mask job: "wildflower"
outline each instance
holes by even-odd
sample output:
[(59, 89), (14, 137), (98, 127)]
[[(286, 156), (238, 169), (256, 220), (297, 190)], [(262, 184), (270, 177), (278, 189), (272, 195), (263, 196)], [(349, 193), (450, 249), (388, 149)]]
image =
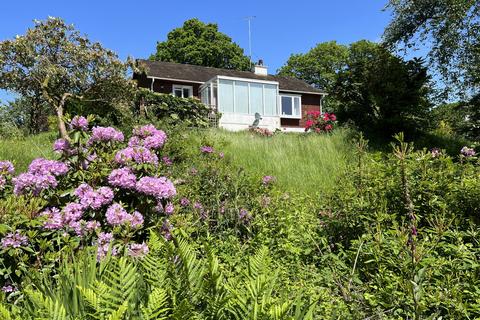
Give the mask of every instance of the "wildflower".
[(165, 210), (165, 214), (170, 215), (174, 212), (174, 207), (172, 203), (170, 202), (169, 201), (165, 207), (164, 212)]
[(41, 213), (41, 216), (46, 217), (46, 221), (44, 222), (43, 227), (46, 229), (53, 230), (57, 230), (63, 228), (64, 224), (63, 217), (60, 212), (61, 211), (57, 208), (53, 207), (47, 209)]
[(25, 235), (21, 235), (19, 231), (17, 231), (14, 233), (12, 232), (7, 234), (1, 241), (2, 248), (6, 249), (7, 248), (17, 248), (21, 246), (24, 246), (28, 244), (28, 239)]
[(431, 156), (434, 158), (436, 158), (440, 156), (441, 154), (441, 150), (438, 148), (432, 148), (431, 151)]
[(157, 178), (151, 177), (143, 177), (137, 182), (136, 186), (136, 190), (147, 195), (153, 196), (157, 198), (157, 199), (161, 199), (170, 198), (176, 195), (176, 190), (172, 182), (168, 179), (164, 177)]
[(466, 146), (465, 146), (460, 150), (462, 151), (460, 151), (463, 156), (469, 158), (467, 157), (472, 157), (476, 155), (476, 153), (474, 149), (472, 148), (470, 148)]
[(138, 228), (139, 228), (143, 225), (144, 221), (144, 217), (143, 216), (140, 212), (136, 211), (134, 211), (130, 218), (130, 226), (135, 229)]
[(172, 236), (171, 232), (172, 232), (173, 227), (169, 221), (170, 220), (166, 219), (163, 224), (161, 230), (163, 235), (166, 240), (171, 240)]
[(144, 243), (140, 244), (136, 243), (133, 243), (128, 246), (128, 255), (135, 258), (139, 258), (143, 257), (148, 254), (149, 250), (148, 246)]
[(13, 164), (9, 161), (0, 161), (0, 175), (13, 175), (14, 173), (14, 168)]
[(110, 185), (126, 189), (131, 189), (135, 188), (136, 182), (136, 177), (135, 175), (130, 168), (119, 168), (121, 169), (116, 169), (111, 172), (108, 178), (108, 181)]
[(171, 166), (173, 163), (171, 159), (167, 156), (166, 156), (162, 157), (162, 159), (163, 163), (167, 166)]
[(73, 129), (78, 129), (84, 131), (88, 130), (88, 121), (85, 117), (81, 116), (74, 116), (71, 122), (70, 123), (70, 128)]
[(10, 293), (16, 291), (16, 287), (15, 289), (14, 287), (10, 285), (7, 285), (3, 286), (1, 290), (5, 293)]
[(239, 212), (239, 219), (244, 223), (248, 223), (251, 219), (252, 218), (248, 211), (244, 208), (241, 208)]
[(94, 127), (92, 130), (92, 135), (88, 142), (89, 145), (92, 145), (93, 143), (118, 142), (122, 142), (124, 141), (124, 137), (123, 133), (117, 130), (112, 127)]
[(200, 146), (200, 151), (203, 153), (207, 153), (207, 154), (211, 153), (215, 152), (214, 151), (213, 147), (209, 146), (202, 146), (201, 148)]
[(189, 199), (184, 197), (185, 198), (181, 198), (180, 202), (180, 206), (185, 207), (189, 206), (190, 202)]
[(270, 184), (274, 182), (276, 178), (273, 176), (267, 176), (269, 175), (262, 177), (262, 182), (265, 186)]
[(54, 143), (53, 150), (58, 153), (68, 153), (70, 150), (70, 146), (71, 148), (69, 141), (65, 139), (57, 139)]
[(116, 203), (114, 203), (107, 209), (106, 214), (106, 219), (109, 224), (113, 226), (120, 225), (124, 224), (126, 222), (130, 222), (131, 218), (129, 214), (127, 212), (120, 204)]

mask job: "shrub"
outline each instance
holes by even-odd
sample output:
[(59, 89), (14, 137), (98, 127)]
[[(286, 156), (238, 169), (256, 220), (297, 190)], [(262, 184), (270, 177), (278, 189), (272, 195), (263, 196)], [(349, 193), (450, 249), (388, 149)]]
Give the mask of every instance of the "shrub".
[(164, 125), (175, 125), (181, 123), (186, 126), (191, 127), (210, 127), (209, 116), (219, 117), (218, 113), (194, 98), (181, 98), (168, 94), (162, 94), (153, 92), (147, 89), (140, 88), (137, 93), (136, 101), (140, 114), (145, 116), (149, 121), (159, 121)]
[(336, 122), (336, 118), (335, 114), (331, 113), (325, 113), (322, 115), (320, 111), (308, 111), (307, 114), (307, 119), (305, 123), (305, 132), (326, 133), (331, 132), (335, 128)]

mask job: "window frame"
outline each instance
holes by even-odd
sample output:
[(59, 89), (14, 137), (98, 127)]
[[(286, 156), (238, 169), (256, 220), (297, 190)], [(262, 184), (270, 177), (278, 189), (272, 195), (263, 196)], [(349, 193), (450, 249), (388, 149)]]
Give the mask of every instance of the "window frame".
[[(280, 106), (279, 114), (280, 118), (298, 119), (302, 119), (302, 97), (301, 95), (291, 94), (285, 94), (281, 93), (279, 94)], [(291, 98), (292, 104), (292, 113), (294, 109), (294, 99), (297, 98), (299, 99), (299, 115), (284, 115), (283, 112), (283, 100), (282, 102), (283, 97), (287, 97)]]
[[(172, 86), (172, 95), (175, 96), (175, 90), (181, 90), (182, 92), (182, 97), (180, 98), (189, 98), (193, 97), (193, 86), (186, 85), (174, 84)], [(183, 95), (184, 93), (184, 89), (188, 89), (189, 91), (189, 95), (188, 97), (184, 97)]]

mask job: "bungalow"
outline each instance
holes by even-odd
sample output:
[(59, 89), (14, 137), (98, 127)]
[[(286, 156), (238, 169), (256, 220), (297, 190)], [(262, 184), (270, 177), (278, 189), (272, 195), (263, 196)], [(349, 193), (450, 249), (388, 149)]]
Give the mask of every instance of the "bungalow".
[(183, 98), (194, 97), (199, 99), (205, 104), (218, 111), (222, 114), (218, 126), (231, 130), (239, 130), (246, 129), (255, 121), (255, 117), (260, 115), (259, 127), (267, 128), (271, 130), (280, 129), (287, 131), (302, 131), (309, 111), (322, 111), (322, 99), (327, 93), (311, 86), (304, 81), (288, 77), (269, 75), (261, 59), (252, 72), (232, 70), (177, 63), (142, 60), (137, 61), (145, 67), (146, 72), (133, 75), (140, 87), (148, 88), (156, 92), (170, 94)]

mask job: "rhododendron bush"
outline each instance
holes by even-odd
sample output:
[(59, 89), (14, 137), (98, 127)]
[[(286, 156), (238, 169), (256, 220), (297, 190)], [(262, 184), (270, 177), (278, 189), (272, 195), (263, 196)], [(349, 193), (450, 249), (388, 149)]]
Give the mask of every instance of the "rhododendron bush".
[(28, 215), (9, 215), (2, 217), (1, 234), (1, 247), (4, 278), (10, 283), (31, 265), (43, 267), (56, 261), (55, 251), (74, 251), (86, 245), (98, 246), (97, 256), (99, 260), (108, 255), (126, 254), (135, 257), (140, 257), (148, 253), (146, 229), (156, 228), (168, 237), (171, 225), (167, 217), (174, 212), (173, 200), (177, 193), (164, 161), (158, 161), (163, 157), (162, 148), (167, 140), (167, 134), (151, 125), (140, 126), (134, 129), (131, 136), (127, 141), (123, 133), (111, 127), (89, 127), (89, 119), (77, 116), (70, 121), (69, 139), (56, 140), (53, 147), (58, 156), (58, 160), (39, 158), (32, 161), (26, 172), (15, 175), (14, 165), (7, 161), (0, 162), (0, 204), (18, 201), (37, 204)]
[(323, 114), (319, 111), (308, 111), (307, 114), (307, 119), (305, 123), (305, 132), (311, 132), (322, 133), (331, 132), (335, 127), (337, 122), (336, 115), (332, 113), (323, 113)]

